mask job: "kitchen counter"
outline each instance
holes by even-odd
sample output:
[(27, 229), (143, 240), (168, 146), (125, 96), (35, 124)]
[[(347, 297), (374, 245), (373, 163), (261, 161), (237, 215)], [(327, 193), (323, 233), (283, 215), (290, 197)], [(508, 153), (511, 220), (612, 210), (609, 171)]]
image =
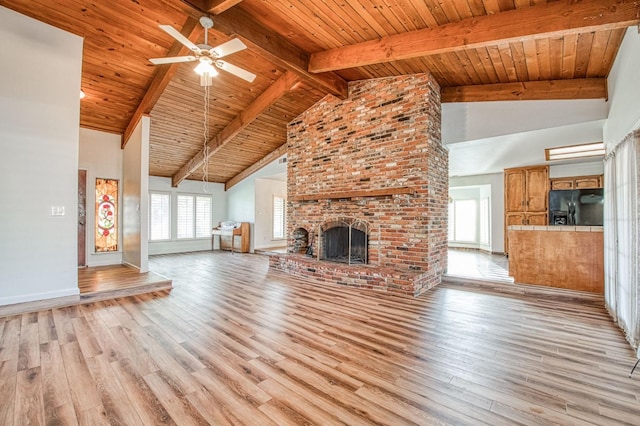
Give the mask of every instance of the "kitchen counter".
[(513, 225), (508, 228), (509, 248), (509, 274), (514, 277), (515, 282), (563, 288), (600, 293), (604, 293), (604, 259), (603, 226), (539, 226)]

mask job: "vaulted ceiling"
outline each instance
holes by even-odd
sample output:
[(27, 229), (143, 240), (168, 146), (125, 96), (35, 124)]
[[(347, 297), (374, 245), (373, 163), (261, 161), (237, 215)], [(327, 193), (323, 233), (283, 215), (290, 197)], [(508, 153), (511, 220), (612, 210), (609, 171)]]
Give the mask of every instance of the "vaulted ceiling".
[[(70, 0), (0, 0), (1, 5), (85, 38), (81, 89), (87, 94), (81, 102), (80, 126), (123, 135), (123, 144), (142, 114), (151, 116), (150, 175), (172, 177), (175, 185), (184, 179), (201, 179), (206, 170), (209, 181), (226, 183), (228, 187), (285, 152), (286, 124), (327, 94), (345, 97), (348, 81), (424, 72), (433, 74), (442, 87), (442, 102), (543, 99), (606, 98), (606, 80), (627, 26), (640, 24), (640, 4), (635, 0), (312, 0), (118, 0), (102, 1)], [(224, 59), (258, 75), (252, 84), (222, 71), (209, 89), (208, 129), (204, 128), (205, 91), (193, 70), (194, 63), (154, 66), (148, 59), (188, 54), (188, 50), (159, 28), (160, 23), (171, 25), (195, 43), (203, 43), (204, 32), (197, 19), (205, 13), (213, 18), (214, 26), (209, 32), (209, 45), (214, 46), (238, 36), (249, 48)]]

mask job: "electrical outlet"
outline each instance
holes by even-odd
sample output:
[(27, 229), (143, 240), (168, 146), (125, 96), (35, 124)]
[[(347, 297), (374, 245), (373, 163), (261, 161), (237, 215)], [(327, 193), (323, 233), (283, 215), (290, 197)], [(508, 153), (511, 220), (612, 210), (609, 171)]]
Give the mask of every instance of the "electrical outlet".
[(63, 206), (51, 206), (51, 216), (64, 216), (65, 214), (65, 207)]

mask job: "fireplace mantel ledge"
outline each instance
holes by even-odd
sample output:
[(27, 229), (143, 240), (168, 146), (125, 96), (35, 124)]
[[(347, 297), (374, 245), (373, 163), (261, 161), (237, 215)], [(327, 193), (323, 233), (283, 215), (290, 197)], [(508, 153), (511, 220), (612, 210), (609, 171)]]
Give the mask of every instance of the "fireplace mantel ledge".
[(290, 197), (291, 201), (311, 201), (327, 199), (344, 199), (349, 198), (372, 197), (389, 196), (399, 194), (415, 194), (415, 190), (408, 187), (396, 187), (392, 188), (388, 188), (368, 190), (346, 191), (322, 194), (303, 194)]

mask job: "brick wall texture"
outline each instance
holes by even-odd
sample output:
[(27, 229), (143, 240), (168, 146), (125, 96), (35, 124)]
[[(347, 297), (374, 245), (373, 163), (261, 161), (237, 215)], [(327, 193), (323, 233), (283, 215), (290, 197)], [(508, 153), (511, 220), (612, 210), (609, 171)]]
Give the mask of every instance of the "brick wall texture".
[[(288, 125), (288, 177), (287, 232), (291, 252), (294, 231), (300, 227), (308, 232), (316, 253), (322, 242), (322, 225), (336, 220), (351, 221), (355, 219), (365, 222), (369, 230), (369, 261), (367, 265), (351, 265), (322, 261), (317, 258), (293, 253), (271, 257), (271, 266), (296, 274), (358, 287), (415, 295), (438, 284), (446, 267), (447, 243), (448, 155), (442, 145), (440, 137), (441, 123), (440, 87), (428, 73), (350, 82), (348, 99), (342, 100), (328, 95)], [(350, 191), (376, 190), (409, 186), (414, 194), (300, 201), (295, 197)]]

